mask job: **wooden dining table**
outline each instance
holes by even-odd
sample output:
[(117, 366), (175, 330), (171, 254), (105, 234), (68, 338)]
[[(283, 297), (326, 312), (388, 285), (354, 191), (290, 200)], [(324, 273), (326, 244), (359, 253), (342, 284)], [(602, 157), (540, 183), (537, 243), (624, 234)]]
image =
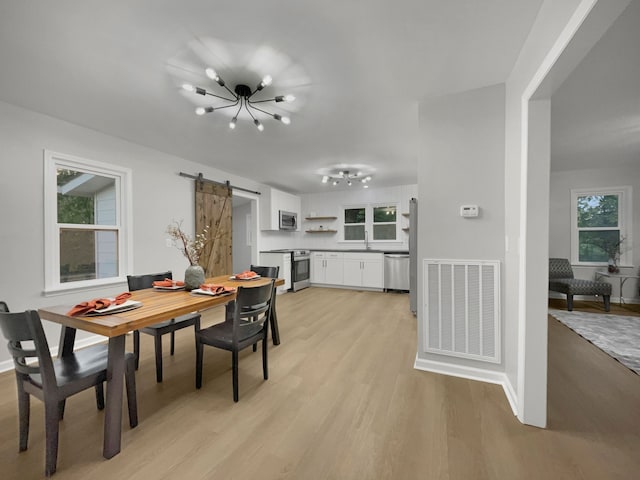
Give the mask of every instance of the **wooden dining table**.
[[(215, 296), (195, 294), (182, 290), (159, 290), (151, 288), (131, 292), (131, 300), (143, 303), (139, 308), (109, 315), (93, 316), (70, 316), (66, 314), (74, 305), (63, 305), (41, 308), (38, 311), (41, 318), (62, 325), (59, 348), (59, 356), (67, 355), (73, 352), (76, 333), (77, 329), (83, 330), (108, 337), (107, 390), (105, 408), (103, 454), (104, 458), (111, 458), (121, 451), (121, 437), (123, 386), (123, 380), (125, 365), (125, 341), (127, 333), (163, 321), (196, 311), (201, 311), (221, 305), (227, 305), (227, 319), (231, 310), (229, 306), (236, 298), (236, 292)], [(206, 283), (218, 284), (227, 287), (256, 287), (270, 283), (271, 278), (261, 278), (250, 280), (232, 280), (229, 274), (206, 279)], [(279, 337), (274, 303), (273, 308), (272, 336), (275, 344), (279, 343)], [(284, 285), (284, 279), (275, 279), (275, 286)]]

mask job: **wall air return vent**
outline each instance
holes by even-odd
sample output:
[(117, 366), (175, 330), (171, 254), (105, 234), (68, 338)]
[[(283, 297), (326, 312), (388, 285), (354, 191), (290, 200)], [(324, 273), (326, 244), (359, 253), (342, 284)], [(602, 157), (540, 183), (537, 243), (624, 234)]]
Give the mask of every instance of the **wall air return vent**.
[(423, 263), (424, 273), (424, 310), (425, 323), (424, 336), (424, 350), (431, 353), (447, 355), (495, 363), (501, 362), (500, 321), (500, 261), (431, 260), (426, 258)]

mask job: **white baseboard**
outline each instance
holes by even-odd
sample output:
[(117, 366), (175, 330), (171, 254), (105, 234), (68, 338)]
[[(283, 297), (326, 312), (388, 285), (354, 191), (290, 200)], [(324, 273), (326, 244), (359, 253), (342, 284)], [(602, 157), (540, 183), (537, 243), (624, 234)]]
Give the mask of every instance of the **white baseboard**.
[[(105, 342), (105, 337), (98, 335), (94, 335), (80, 340), (76, 340), (74, 344), (75, 349), (83, 348), (89, 346)], [(12, 370), (14, 369), (14, 364), (12, 359), (0, 362), (0, 373)], [(58, 350), (58, 346), (50, 348), (52, 356), (57, 356)]]
[(416, 359), (414, 365), (414, 369), (425, 371), (489, 383), (501, 385), (514, 415), (518, 416), (517, 401), (517, 397), (514, 389), (506, 374), (489, 370), (463, 366), (429, 360), (421, 359), (416, 354)]

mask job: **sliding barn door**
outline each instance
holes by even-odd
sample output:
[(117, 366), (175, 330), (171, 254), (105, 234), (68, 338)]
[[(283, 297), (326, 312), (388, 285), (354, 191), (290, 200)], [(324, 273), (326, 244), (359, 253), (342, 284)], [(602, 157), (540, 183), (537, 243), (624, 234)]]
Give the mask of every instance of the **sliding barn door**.
[(232, 189), (224, 185), (196, 180), (195, 197), (195, 224), (197, 233), (202, 232), (204, 228), (208, 227), (210, 240), (206, 247), (204, 252), (200, 259), (200, 265), (204, 268), (206, 277), (228, 274), (232, 274)]

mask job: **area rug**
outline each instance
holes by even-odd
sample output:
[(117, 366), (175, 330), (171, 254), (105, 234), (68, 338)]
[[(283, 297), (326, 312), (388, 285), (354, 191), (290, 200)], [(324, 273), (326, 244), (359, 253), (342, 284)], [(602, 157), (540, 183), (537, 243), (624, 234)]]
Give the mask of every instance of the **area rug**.
[(570, 312), (561, 310), (549, 309), (549, 314), (590, 342), (636, 373), (640, 375), (640, 317), (590, 313), (575, 311)]

